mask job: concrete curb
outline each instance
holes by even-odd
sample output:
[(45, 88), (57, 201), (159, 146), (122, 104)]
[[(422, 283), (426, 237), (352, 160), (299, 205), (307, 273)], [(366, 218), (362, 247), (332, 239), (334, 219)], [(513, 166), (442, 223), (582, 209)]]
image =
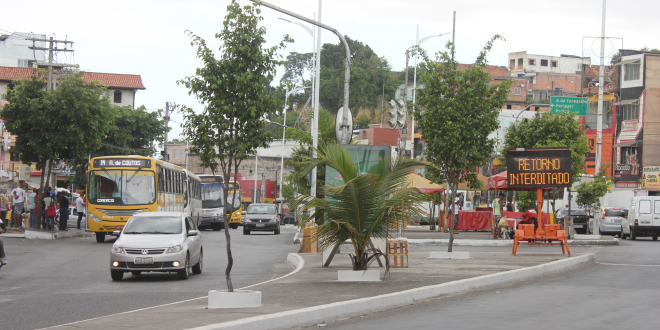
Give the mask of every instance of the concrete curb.
[[(513, 240), (485, 240), (463, 239), (454, 239), (453, 244), (455, 246), (467, 246), (490, 247), (513, 247)], [(615, 238), (612, 240), (568, 240), (569, 247), (572, 246), (596, 246), (615, 245), (619, 245), (619, 240)], [(434, 246), (432, 245), (444, 246), (448, 245), (449, 239), (407, 239), (408, 243), (410, 247), (419, 246)]]
[(62, 231), (52, 232), (44, 231), (26, 230), (24, 234), (0, 234), (0, 237), (11, 238), (39, 239), (50, 240), (63, 239), (75, 237), (83, 237), (87, 236), (92, 237), (94, 234), (79, 230), (70, 231), (66, 232)]
[(301, 309), (253, 317), (240, 320), (209, 325), (190, 329), (191, 330), (233, 329), (287, 329), (308, 326), (322, 322), (327, 322), (379, 312), (412, 304), (422, 301), (447, 295), (485, 289), (562, 271), (595, 262), (595, 257), (593, 253), (580, 256), (568, 258), (536, 266), (477, 277), (377, 296), (357, 299)]

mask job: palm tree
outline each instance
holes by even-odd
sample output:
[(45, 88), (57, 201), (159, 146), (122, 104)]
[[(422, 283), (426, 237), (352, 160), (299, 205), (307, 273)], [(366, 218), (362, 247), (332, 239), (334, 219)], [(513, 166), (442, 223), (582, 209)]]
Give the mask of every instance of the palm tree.
[(354, 270), (366, 270), (370, 259), (367, 247), (371, 238), (389, 238), (401, 222), (404, 215), (421, 215), (423, 211), (420, 203), (428, 200), (428, 196), (415, 188), (403, 187), (404, 178), (411, 172), (413, 167), (423, 166), (423, 164), (415, 160), (400, 158), (393, 162), (383, 161), (369, 169), (366, 173), (360, 173), (349, 151), (336, 144), (327, 144), (318, 149), (316, 159), (308, 158), (302, 175), (308, 173), (316, 166), (327, 166), (339, 172), (344, 184), (336, 186), (326, 186), (321, 188), (324, 192), (324, 200), (308, 195), (300, 196), (294, 203), (293, 208), (305, 202), (304, 210), (313, 210), (309, 215), (301, 220), (301, 227), (314, 218), (318, 227), (314, 239), (320, 239), (320, 250), (324, 251), (349, 239), (355, 250), (355, 256), (351, 255)]

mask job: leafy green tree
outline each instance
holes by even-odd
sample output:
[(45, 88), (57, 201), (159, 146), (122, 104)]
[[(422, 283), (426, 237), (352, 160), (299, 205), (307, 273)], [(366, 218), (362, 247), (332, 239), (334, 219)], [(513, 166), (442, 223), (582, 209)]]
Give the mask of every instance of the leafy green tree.
[(289, 203), (293, 201), (295, 198), (296, 192), (293, 186), (289, 184), (284, 184), (283, 187), (282, 195), (284, 199), (285, 203)]
[(601, 167), (599, 173), (594, 176), (594, 180), (590, 182), (586, 182), (580, 185), (576, 190), (578, 194), (576, 201), (577, 205), (585, 209), (590, 216), (593, 210), (600, 208), (600, 200), (609, 190), (609, 182), (610, 178), (607, 177), (607, 170), (610, 164), (606, 164)]
[(365, 115), (363, 115), (355, 119), (355, 125), (359, 127), (361, 129), (365, 129), (369, 127), (369, 123), (370, 124), (372, 119)]
[(315, 167), (329, 167), (338, 171), (344, 183), (335, 187), (323, 186), (324, 194), (327, 198), (319, 198), (308, 195), (301, 196), (292, 204), (292, 209), (305, 202), (304, 210), (313, 210), (308, 217), (301, 218), (301, 226), (312, 219), (316, 219), (317, 229), (314, 239), (320, 239), (320, 250), (324, 251), (349, 239), (355, 250), (355, 256), (351, 255), (354, 270), (366, 270), (369, 263), (375, 256), (368, 253), (369, 240), (373, 237), (388, 239), (401, 222), (403, 214), (421, 216), (424, 212), (420, 204), (429, 198), (416, 188), (400, 189), (405, 178), (413, 168), (422, 164), (415, 160), (409, 160), (401, 157), (391, 163), (387, 160), (370, 169), (370, 173), (361, 175), (350, 152), (335, 143), (322, 146), (317, 152), (318, 158), (307, 158), (304, 173), (308, 173)]
[[(15, 87), (7, 91), (4, 97), (9, 103), (2, 108), (0, 115), (7, 122), (5, 127), (11, 134), (17, 135), (15, 148), (21, 155), (21, 159), (24, 164), (36, 163), (37, 168), (42, 170), (41, 187), (39, 206), (46, 188), (49, 184), (48, 179), (54, 162), (65, 161), (86, 160), (90, 154), (101, 147), (101, 141), (111, 128), (115, 118), (114, 108), (105, 94), (105, 87), (96, 82), (87, 83), (82, 80), (82, 72), (64, 76), (58, 80), (58, 89), (45, 91), (46, 79), (44, 71), (35, 71), (30, 79), (14, 81)], [(42, 212), (38, 207), (37, 216)]]
[[(452, 44), (448, 43), (448, 51), (437, 53), (435, 59), (430, 58), (422, 49), (414, 48), (422, 57), (420, 80), (426, 87), (417, 91), (417, 107), (413, 108), (418, 122), (418, 126), (426, 141), (426, 158), (441, 173), (443, 178), (452, 189), (451, 201), (455, 200), (458, 184), (465, 181), (472, 187), (478, 187), (480, 183), (474, 169), (487, 162), (493, 151), (496, 142), (487, 136), (499, 127), (498, 114), (509, 94), (510, 82), (506, 81), (496, 85), (491, 85), (491, 76), (482, 69), (487, 64), (486, 55), (495, 40), (503, 38), (496, 34), (485, 46), (476, 60), (475, 65), (460, 71), (454, 55), (455, 50)], [(451, 229), (448, 252), (452, 251), (454, 234)], [(445, 215), (449, 212), (449, 203), (445, 203)]]
[[(204, 107), (200, 114), (185, 106), (180, 106), (186, 120), (182, 126), (185, 134), (192, 146), (190, 151), (198, 155), (201, 165), (210, 168), (214, 174), (219, 171), (227, 179), (237, 172), (242, 161), (255, 154), (257, 148), (268, 146), (273, 139), (266, 129), (267, 122), (262, 119), (282, 108), (282, 102), (278, 94), (269, 84), (278, 65), (282, 64), (277, 58), (277, 51), (283, 49), (285, 42), (293, 41), (286, 35), (278, 45), (266, 48), (266, 28), (257, 25), (263, 20), (258, 3), (241, 7), (238, 0), (232, 0), (223, 22), (223, 30), (214, 36), (221, 42), (218, 59), (203, 38), (187, 31), (192, 40), (191, 45), (197, 47), (197, 57), (203, 64), (194, 74), (176, 82), (185, 86), (189, 91)], [(225, 275), (228, 292), (234, 292), (230, 274), (233, 263), (228, 227), (230, 215), (226, 214), (224, 219), (227, 260)], [(228, 193), (226, 189), (223, 196), (227, 201)], [(235, 190), (231, 199), (237, 199)]]
[[(118, 107), (113, 106), (113, 110), (115, 119), (109, 131), (102, 138), (101, 144), (100, 148), (91, 152), (91, 157), (118, 155), (133, 155), (150, 156), (156, 151), (153, 144), (154, 142), (163, 142), (165, 131), (169, 129), (162, 117), (160, 111), (154, 112), (148, 112), (144, 111), (145, 107), (142, 105), (134, 110), (130, 106)], [(70, 163), (76, 170), (72, 181), (77, 186), (84, 185), (84, 169), (83, 165), (87, 163), (87, 157), (79, 159), (76, 159)], [(180, 142), (185, 144), (185, 141), (176, 141), (177, 139), (170, 142), (175, 143)]]
[[(361, 108), (380, 108), (384, 84), (386, 100), (392, 98), (399, 85), (399, 81), (390, 74), (391, 66), (384, 57), (379, 57), (369, 46), (345, 36), (351, 53), (350, 100), (351, 108), (354, 112)], [(343, 105), (345, 60), (346, 56), (345, 49), (341, 43), (333, 44), (326, 43), (322, 47), (321, 60), (320, 93), (319, 97), (321, 105), (333, 114)]]

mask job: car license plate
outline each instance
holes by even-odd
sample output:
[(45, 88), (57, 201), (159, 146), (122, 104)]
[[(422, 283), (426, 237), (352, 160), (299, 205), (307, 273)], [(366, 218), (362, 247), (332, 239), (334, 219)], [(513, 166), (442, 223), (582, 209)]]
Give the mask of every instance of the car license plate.
[(614, 218), (613, 223), (617, 224), (621, 224), (622, 222), (622, 220), (620, 219), (615, 219)]
[(583, 228), (583, 225), (581, 224), (574, 224), (574, 227), (577, 228)]
[(256, 224), (256, 227), (265, 227), (265, 224)]
[(121, 231), (122, 229), (123, 231), (124, 225), (119, 225), (121, 226), (116, 226), (116, 229)]
[(151, 257), (136, 257), (134, 261), (135, 264), (153, 264), (153, 258)]

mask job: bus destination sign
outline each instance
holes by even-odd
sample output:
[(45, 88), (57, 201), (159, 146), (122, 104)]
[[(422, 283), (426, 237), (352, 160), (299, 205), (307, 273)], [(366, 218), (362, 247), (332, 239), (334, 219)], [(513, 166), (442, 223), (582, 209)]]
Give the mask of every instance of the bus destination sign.
[(223, 180), (221, 176), (200, 176), (200, 182), (203, 183), (223, 183)]
[(151, 160), (147, 159), (142, 159), (120, 158), (105, 158), (103, 159), (95, 159), (93, 163), (93, 167), (134, 167), (147, 168), (151, 167)]
[(523, 150), (519, 149), (512, 149), (507, 152), (507, 184), (509, 188), (532, 188), (555, 187), (567, 187), (571, 185), (572, 167), (571, 151), (567, 148), (527, 148)]

